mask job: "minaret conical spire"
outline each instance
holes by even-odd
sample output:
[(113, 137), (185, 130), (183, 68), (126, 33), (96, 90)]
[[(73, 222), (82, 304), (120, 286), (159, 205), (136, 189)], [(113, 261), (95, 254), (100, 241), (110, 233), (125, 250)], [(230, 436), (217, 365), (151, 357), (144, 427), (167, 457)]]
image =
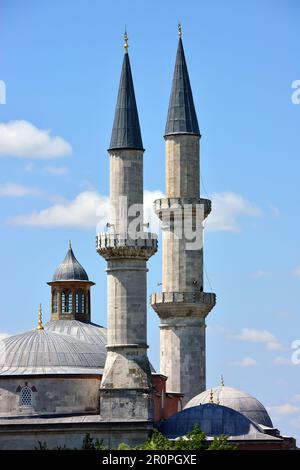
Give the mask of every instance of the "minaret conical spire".
[(177, 52), (174, 72), (166, 125), (165, 132), (165, 136), (176, 134), (191, 134), (200, 136), (199, 127), (193, 99), (193, 96), (183, 47), (182, 38), (182, 28), (179, 22), (178, 28), (179, 40)]
[(124, 48), (125, 50), (120, 81), (118, 94), (114, 120), (109, 150), (122, 149), (129, 149), (144, 150), (142, 140), (139, 121), (132, 76), (128, 50), (128, 36), (125, 30), (124, 39)]

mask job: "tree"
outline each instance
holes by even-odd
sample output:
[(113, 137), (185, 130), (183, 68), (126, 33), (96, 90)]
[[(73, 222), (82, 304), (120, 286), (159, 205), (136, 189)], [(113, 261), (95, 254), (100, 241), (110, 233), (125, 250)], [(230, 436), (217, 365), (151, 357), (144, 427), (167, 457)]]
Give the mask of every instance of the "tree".
[(171, 450), (173, 449), (173, 445), (172, 441), (169, 440), (158, 431), (157, 430), (153, 430), (150, 434), (148, 439), (142, 445), (137, 447), (136, 449), (141, 450)]
[[(135, 447), (131, 447), (124, 443), (120, 443), (116, 450), (178, 450), (235, 450), (237, 447), (228, 442), (228, 437), (224, 435), (214, 437), (212, 442), (208, 441), (206, 435), (201, 430), (197, 423), (193, 428), (193, 430), (186, 435), (175, 440), (171, 440), (165, 437), (162, 433), (155, 429), (151, 431), (147, 440), (142, 445)], [(81, 450), (107, 450), (102, 440), (92, 438), (88, 432), (83, 439)], [(35, 450), (48, 450), (47, 443), (38, 441), (39, 447)], [(69, 450), (65, 447), (56, 447), (56, 450)]]
[[(206, 435), (201, 431), (200, 426), (196, 424), (191, 432), (188, 433), (185, 437), (181, 437), (175, 440), (167, 439), (163, 434), (156, 430), (153, 430), (144, 444), (132, 449), (139, 450), (233, 450), (237, 448), (229, 443), (227, 436), (223, 435), (214, 438), (212, 442), (208, 441)], [(129, 445), (125, 448), (129, 450)], [(125, 449), (124, 446), (121, 450)]]
[(225, 435), (221, 435), (219, 436), (215, 436), (213, 441), (210, 445), (208, 449), (209, 450), (236, 450), (237, 448), (238, 447), (234, 445), (229, 443), (228, 441), (228, 437)]
[(83, 440), (82, 447), (83, 450), (106, 450), (106, 448), (104, 445), (102, 440), (95, 439), (91, 437), (89, 433), (87, 433), (84, 438)]

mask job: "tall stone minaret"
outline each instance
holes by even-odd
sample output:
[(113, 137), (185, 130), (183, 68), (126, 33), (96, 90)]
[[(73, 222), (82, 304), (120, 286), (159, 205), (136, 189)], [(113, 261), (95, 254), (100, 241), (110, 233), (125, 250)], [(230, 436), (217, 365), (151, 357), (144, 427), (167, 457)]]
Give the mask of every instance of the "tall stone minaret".
[(160, 318), (160, 369), (168, 378), (168, 390), (184, 394), (183, 402), (185, 403), (191, 398), (205, 389), (206, 385), (205, 328), (205, 318), (215, 304), (215, 294), (203, 292), (203, 253), (202, 234), (203, 220), (211, 211), (211, 201), (200, 198), (199, 175), (199, 146), (200, 134), (184, 52), (181, 35), (181, 29), (179, 25), (179, 40), (165, 133), (166, 151), (166, 198), (154, 201), (155, 211), (162, 221), (163, 243), (163, 272), (162, 293), (151, 294), (151, 305)]
[(143, 216), (143, 147), (128, 51), (127, 33), (125, 35), (125, 50), (110, 146), (108, 150), (110, 161), (110, 209), (109, 232), (97, 236), (97, 252), (107, 260), (108, 296), (108, 330), (107, 357), (100, 390), (100, 413), (104, 420), (129, 421), (127, 420), (151, 421), (153, 417), (153, 404), (151, 374), (147, 353), (147, 309), (146, 262), (157, 250), (157, 236), (144, 231)]

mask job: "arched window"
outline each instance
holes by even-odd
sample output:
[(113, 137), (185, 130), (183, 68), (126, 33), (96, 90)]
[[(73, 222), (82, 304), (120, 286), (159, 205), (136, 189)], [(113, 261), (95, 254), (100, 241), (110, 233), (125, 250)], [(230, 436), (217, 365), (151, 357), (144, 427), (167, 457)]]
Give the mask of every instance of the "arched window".
[(62, 313), (72, 313), (72, 291), (68, 290), (70, 291), (62, 291), (62, 301), (61, 299), (62, 307)]
[(58, 309), (58, 291), (56, 290), (54, 290), (52, 294), (52, 312), (55, 312), (56, 313)]
[(64, 290), (61, 295), (61, 296), (62, 312), (66, 312), (66, 293)]
[(86, 310), (89, 315), (90, 312), (90, 308), (91, 310), (90, 304), (91, 300), (90, 299), (90, 290), (88, 290), (87, 297), (87, 306)]
[(71, 313), (72, 313), (72, 293), (70, 290), (68, 293), (68, 312)]
[(85, 298), (84, 291), (81, 289), (77, 289), (79, 290), (76, 290), (75, 298), (76, 302), (76, 313), (85, 313)]
[(21, 388), (20, 395), (20, 406), (32, 406), (32, 402), (33, 394), (32, 389), (26, 385), (25, 386)]

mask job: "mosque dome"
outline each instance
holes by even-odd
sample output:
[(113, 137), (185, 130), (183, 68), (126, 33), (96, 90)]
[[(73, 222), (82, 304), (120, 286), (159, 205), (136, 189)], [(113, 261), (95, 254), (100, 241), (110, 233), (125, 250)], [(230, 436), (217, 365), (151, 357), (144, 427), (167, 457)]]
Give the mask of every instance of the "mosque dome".
[(213, 402), (237, 411), (253, 421), (261, 425), (272, 428), (273, 426), (271, 419), (264, 406), (255, 398), (249, 394), (236, 388), (235, 388), (222, 385), (217, 387), (207, 390), (194, 397), (185, 405), (184, 409), (186, 409), (209, 403)]
[(243, 414), (231, 408), (213, 403), (206, 403), (201, 406), (195, 406), (187, 408), (177, 413), (166, 420), (161, 422), (158, 427), (159, 431), (165, 436), (170, 439), (175, 439), (179, 437), (184, 436), (191, 432), (196, 424), (199, 425), (201, 430), (209, 437), (224, 435), (230, 436), (229, 440), (261, 440), (276, 441), (278, 438), (265, 433), (264, 429)]
[(99, 375), (103, 373), (106, 353), (104, 348), (96, 348), (92, 345), (78, 339), (72, 336), (63, 335), (42, 329), (37, 329), (6, 338), (0, 342), (0, 375), (24, 375), (47, 374), (94, 374)]
[(69, 248), (67, 253), (63, 261), (58, 267), (54, 273), (52, 281), (89, 281), (88, 275), (82, 265), (78, 261), (75, 256), (72, 249), (71, 244), (69, 244)]
[(105, 356), (106, 355), (107, 333), (107, 329), (101, 326), (94, 323), (88, 322), (84, 322), (76, 320), (55, 320), (48, 322), (45, 326), (45, 330), (53, 333), (70, 336), (82, 341), (98, 346)]

